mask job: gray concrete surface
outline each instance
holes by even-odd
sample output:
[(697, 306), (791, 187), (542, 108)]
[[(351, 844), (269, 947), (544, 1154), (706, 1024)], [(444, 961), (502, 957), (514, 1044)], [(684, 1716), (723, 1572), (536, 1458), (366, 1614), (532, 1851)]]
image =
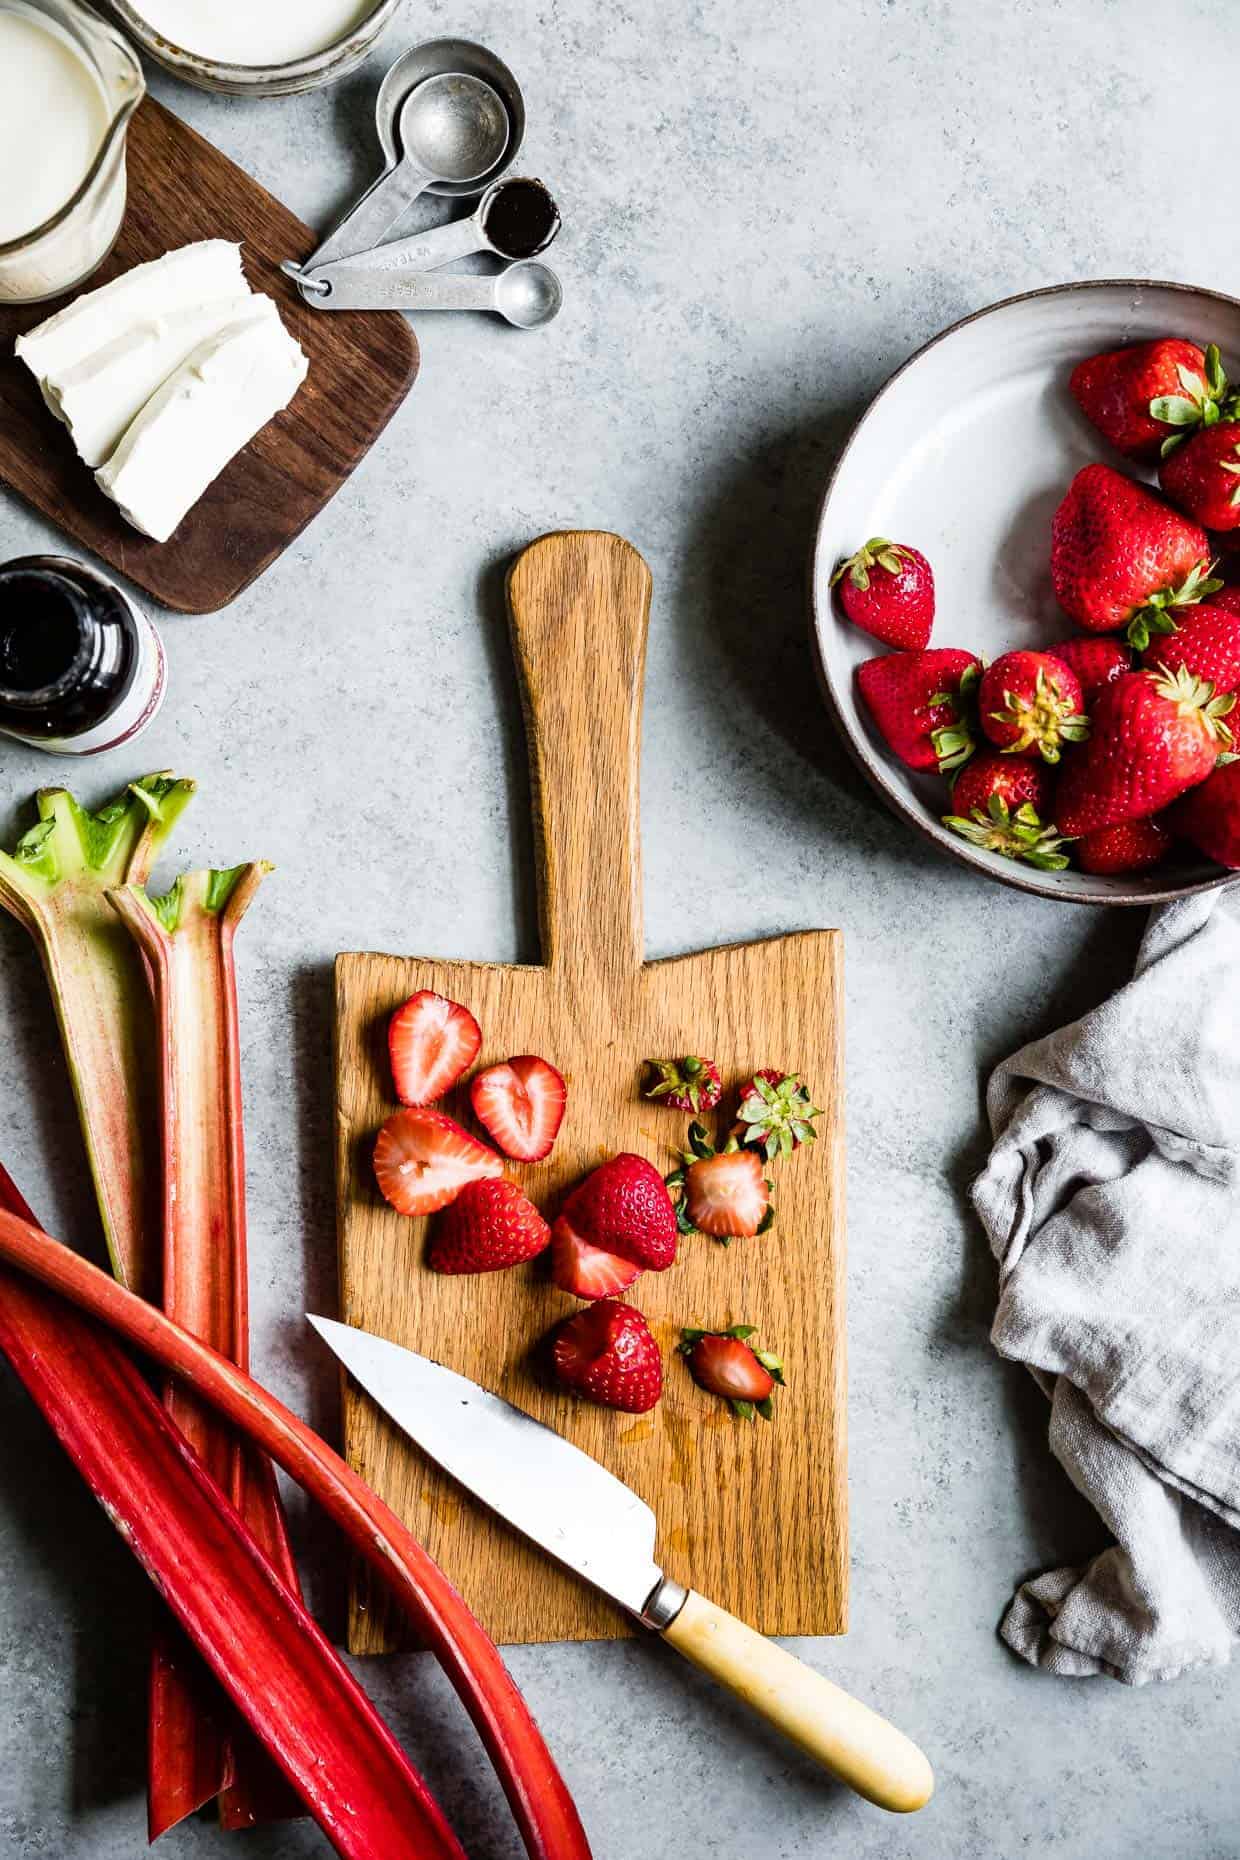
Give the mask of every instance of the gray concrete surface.
[[(552, 180), (564, 206), (565, 316), (541, 336), (518, 335), (478, 318), (425, 319), (422, 381), (386, 436), (322, 518), (248, 596), (215, 618), (166, 621), (174, 681), (169, 706), (141, 749), (74, 770), (0, 747), (4, 831), (37, 783), (68, 774), (94, 799), (147, 765), (193, 772), (203, 790), (180, 839), (186, 861), (268, 855), (280, 868), (240, 939), (257, 1363), (262, 1374), (330, 1430), (331, 1382), (298, 1317), (334, 1300), (328, 966), (339, 948), (383, 947), (506, 959), (536, 955), (522, 740), (496, 596), (496, 565), (534, 534), (558, 525), (615, 527), (642, 547), (656, 575), (643, 774), (648, 943), (654, 954), (812, 924), (842, 924), (848, 940), (853, 1621), (846, 1640), (804, 1646), (807, 1657), (896, 1716), (935, 1756), (940, 1793), (922, 1817), (895, 1823), (834, 1789), (653, 1646), (524, 1648), (511, 1661), (577, 1794), (600, 1860), (690, 1854), (937, 1860), (1053, 1855), (1069, 1860), (1232, 1860), (1240, 1851), (1234, 1680), (1219, 1670), (1146, 1692), (1039, 1677), (997, 1643), (995, 1621), (1020, 1575), (1095, 1547), (1099, 1529), (1046, 1458), (1041, 1397), (988, 1350), (992, 1273), (962, 1193), (982, 1154), (979, 1084), (1003, 1051), (1104, 995), (1128, 970), (1140, 921), (1028, 900), (938, 861), (861, 790), (818, 707), (808, 663), (801, 583), (816, 501), (837, 444), (885, 372), (946, 321), (1009, 292), (1075, 277), (1149, 274), (1240, 287), (1221, 198), (1240, 62), (1222, 0), (1190, 0), (1170, 15), (1153, 1), (789, 0), (780, 8), (670, 0), (461, 8), (411, 3), (396, 36), (343, 88), (308, 100), (245, 105), (156, 81), (159, 93), (311, 221), (326, 220), (370, 175), (370, 98), (387, 57), (416, 38), (457, 30), (494, 42), (529, 86), (528, 168)], [(140, 1853), (145, 1586), (7, 1375), (0, 1375), (0, 1853), (15, 1860), (125, 1860)], [(0, 1022), (7, 1030), (0, 1151), (52, 1227), (97, 1244), (53, 1023), (31, 951), (0, 923)], [(518, 1853), (503, 1806), (440, 1678), (415, 1657), (366, 1670), (479, 1860)], [(342, 1565), (324, 1524), (297, 1512), (298, 1534), (324, 1616), (339, 1627)], [(248, 1860), (298, 1860), (326, 1849), (311, 1826), (245, 1837)], [(52, 530), (0, 497), (0, 558), (56, 542)], [(216, 1830), (196, 1823), (164, 1841), (175, 1860), (223, 1852)]]

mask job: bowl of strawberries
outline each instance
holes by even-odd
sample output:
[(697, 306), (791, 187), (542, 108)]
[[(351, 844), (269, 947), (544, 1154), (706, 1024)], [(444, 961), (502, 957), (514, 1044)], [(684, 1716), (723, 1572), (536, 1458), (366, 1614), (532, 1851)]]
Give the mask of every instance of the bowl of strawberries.
[(932, 340), (887, 382), (854, 430), (823, 498), (813, 564), (814, 633), (827, 702), (856, 761), (887, 803), (946, 852), (998, 880), (1041, 895), (1089, 903), (1150, 904), (1227, 883), (1240, 869), (1240, 300), (1176, 284), (1105, 280), (1028, 293), (976, 313)]

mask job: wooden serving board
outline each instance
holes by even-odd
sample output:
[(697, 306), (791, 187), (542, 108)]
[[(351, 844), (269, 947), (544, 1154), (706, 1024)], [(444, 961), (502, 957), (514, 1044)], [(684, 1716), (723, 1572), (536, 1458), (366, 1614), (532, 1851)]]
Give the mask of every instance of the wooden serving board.
[(124, 522), (77, 456), (67, 433), (45, 408), (36, 381), (13, 354), (14, 341), (69, 300), (26, 306), (0, 305), (0, 479), (71, 536), (171, 609), (192, 613), (212, 612), (229, 603), (275, 560), (338, 490), (404, 400), (417, 374), (419, 354), (412, 326), (399, 313), (316, 314), (306, 306), (278, 263), (307, 256), (318, 241), (309, 228), (192, 128), (148, 96), (132, 120), (128, 158), (129, 205), (117, 244), (105, 265), (82, 288), (91, 289), (139, 263), (190, 242), (215, 237), (242, 242), (245, 273), (252, 287), (273, 297), (309, 359), (309, 376), (289, 406), (232, 461), (165, 545), (150, 541)]
[[(365, 954), (339, 956), (336, 993), (339, 1229), (344, 1319), (436, 1358), (549, 1422), (632, 1484), (657, 1512), (665, 1568), (768, 1634), (843, 1633), (847, 1621), (841, 936), (814, 931), (652, 963), (643, 961), (638, 792), (640, 717), (651, 576), (640, 556), (617, 536), (579, 533), (542, 538), (519, 558), (508, 579), (513, 641), (524, 695), (538, 833), (544, 966), (504, 966)], [(587, 1170), (618, 1150), (637, 1151), (668, 1172), (689, 1120), (639, 1096), (643, 1059), (692, 1052), (713, 1055), (733, 1089), (761, 1064), (799, 1068), (823, 1109), (818, 1142), (773, 1168), (777, 1216), (768, 1235), (723, 1247), (698, 1235), (684, 1239), (674, 1268), (639, 1278), (628, 1297), (646, 1314), (666, 1355), (666, 1395), (649, 1416), (624, 1416), (567, 1396), (547, 1381), (543, 1344), (550, 1326), (580, 1305), (550, 1285), (545, 1258), (508, 1273), (444, 1278), (422, 1265), (426, 1223), (401, 1217), (379, 1198), (369, 1163), (376, 1129), (394, 1107), (385, 1042), (389, 1014), (415, 989), (432, 988), (469, 1006), (484, 1032), (480, 1066), (527, 1051), (551, 1058), (568, 1079), (568, 1114), (550, 1159), (511, 1171), (545, 1212)], [(346, 1386), (345, 1431), (349, 1462), (407, 1521), (501, 1643), (612, 1637), (628, 1631), (619, 1611), (496, 1521), (409, 1445), (360, 1391)], [(724, 1326), (748, 1321), (788, 1365), (774, 1422), (748, 1425), (694, 1385), (674, 1349), (681, 1325)], [(386, 1599), (357, 1578), (349, 1642), (358, 1653), (390, 1646)], [(468, 1125), (467, 1093), (459, 1089), (444, 1107)]]

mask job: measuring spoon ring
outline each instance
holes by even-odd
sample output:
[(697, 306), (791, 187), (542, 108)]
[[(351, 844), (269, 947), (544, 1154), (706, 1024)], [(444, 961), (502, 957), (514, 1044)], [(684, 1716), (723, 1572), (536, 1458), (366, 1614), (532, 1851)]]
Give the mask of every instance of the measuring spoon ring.
[(369, 190), (315, 252), (311, 266), (377, 246), (418, 196), (435, 182), (469, 183), (487, 175), (503, 158), (512, 133), (508, 110), (498, 92), (484, 80), (466, 73), (446, 72), (423, 79), (405, 98), (396, 121), (401, 159)]
[(494, 311), (516, 328), (533, 329), (551, 321), (562, 308), (563, 292), (559, 277), (547, 266), (537, 262), (514, 263), (493, 276), (415, 272), (378, 273), (345, 260), (326, 266), (316, 286), (314, 278), (302, 281), (307, 302), (323, 310), (373, 310), (391, 309), (411, 311), (450, 310)]

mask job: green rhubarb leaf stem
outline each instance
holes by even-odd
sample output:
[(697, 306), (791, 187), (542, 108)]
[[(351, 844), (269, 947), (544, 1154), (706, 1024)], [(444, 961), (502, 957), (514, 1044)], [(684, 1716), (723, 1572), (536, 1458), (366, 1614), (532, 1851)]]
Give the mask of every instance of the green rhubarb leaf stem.
[(122, 1284), (148, 1298), (158, 1289), (158, 1234), (152, 1216), (157, 1165), (153, 1150), (149, 1055), (154, 1026), (143, 962), (106, 899), (109, 888), (144, 882), (193, 795), (195, 783), (160, 772), (138, 779), (96, 813), (85, 810), (66, 789), (45, 789), (36, 796), (38, 823), (22, 836), (12, 853), (0, 852), (0, 904), (24, 926), (38, 950), (51, 991), (113, 1270)]

